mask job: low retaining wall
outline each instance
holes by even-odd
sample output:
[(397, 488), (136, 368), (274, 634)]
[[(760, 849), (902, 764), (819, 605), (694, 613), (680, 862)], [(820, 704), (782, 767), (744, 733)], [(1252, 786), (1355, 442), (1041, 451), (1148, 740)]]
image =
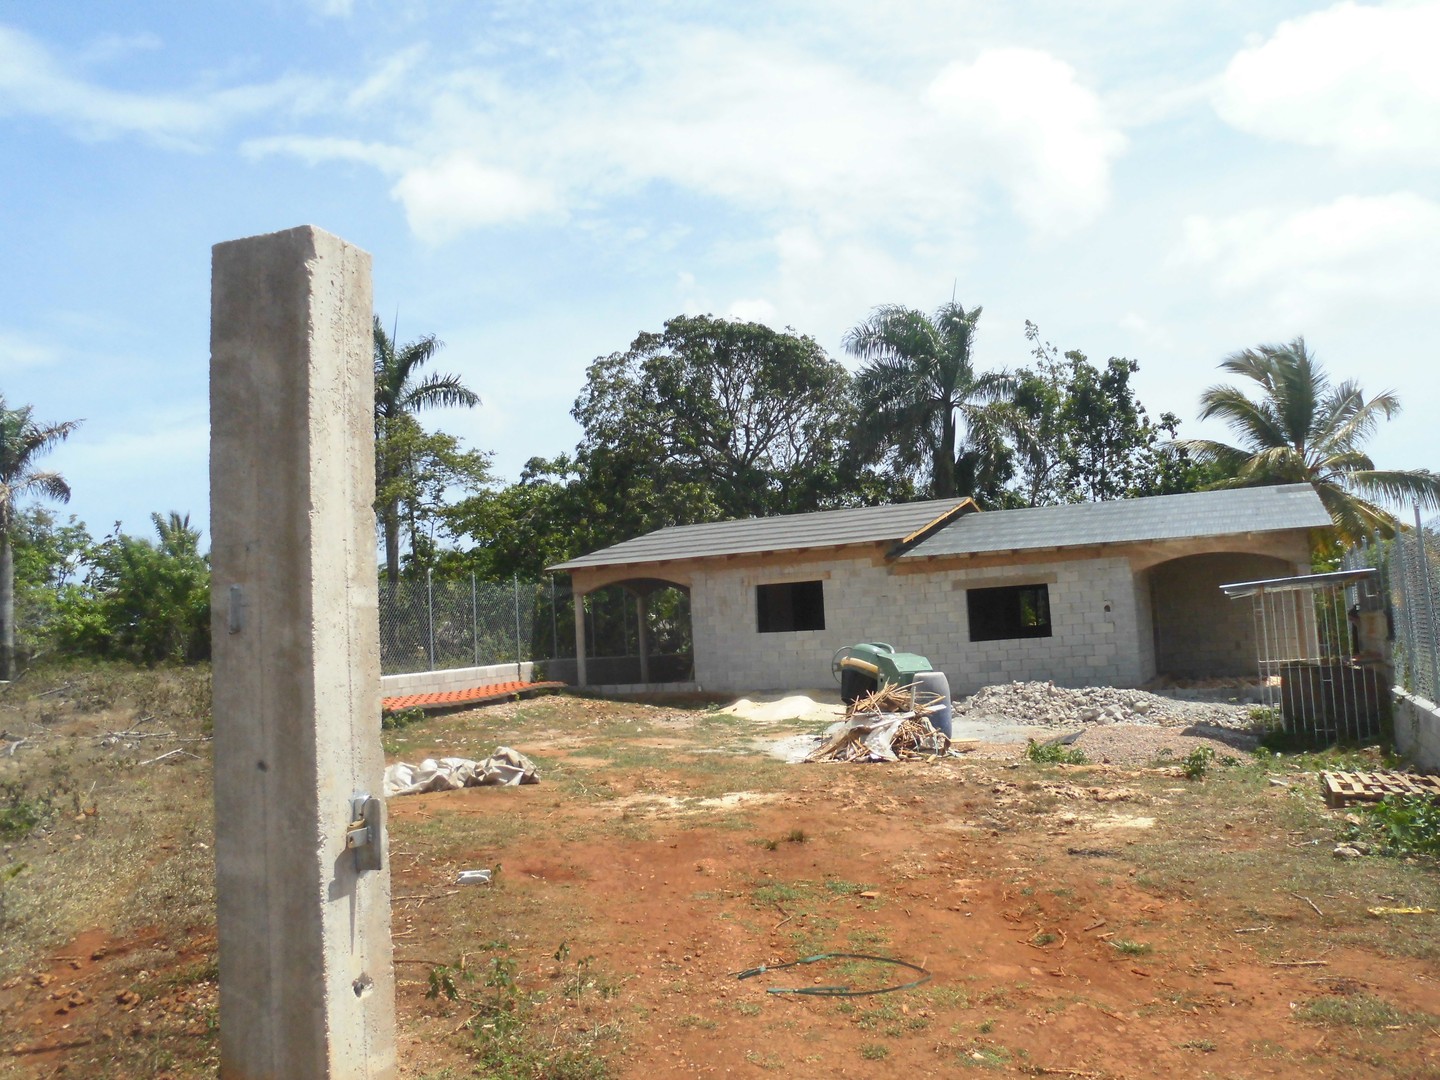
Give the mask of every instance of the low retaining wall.
[(1430, 772), (1440, 772), (1440, 706), (1426, 699), (1415, 696), (1397, 687), (1392, 690), (1394, 700), (1393, 721), (1396, 750), (1418, 769)]
[(396, 697), (416, 694), (441, 693), (512, 681), (533, 681), (534, 663), (524, 662), (381, 676), (381, 697)]

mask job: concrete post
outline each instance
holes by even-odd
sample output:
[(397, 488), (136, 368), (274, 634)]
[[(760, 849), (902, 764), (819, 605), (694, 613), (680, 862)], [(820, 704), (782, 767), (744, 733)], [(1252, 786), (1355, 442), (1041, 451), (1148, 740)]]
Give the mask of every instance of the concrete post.
[[(221, 1076), (227, 1080), (392, 1078), (396, 1075), (394, 985), (390, 931), (390, 885), (382, 816), (372, 823), (375, 848), (346, 849), (354, 795), (382, 796), (383, 759), (379, 737), (378, 585), (373, 512), (373, 367), (370, 255), (319, 229), (303, 228), (215, 245), (212, 264), (211, 399), (212, 606)], [(378, 850), (380, 869), (361, 869)]]
[(576, 662), (576, 686), (587, 686), (585, 617), (583, 594), (577, 589), (573, 589), (572, 596), (575, 621), (575, 637), (577, 657)]
[(636, 598), (637, 620), (637, 635), (641, 683), (648, 684), (650, 680), (648, 624), (648, 593), (642, 590), (637, 590), (635, 594)]

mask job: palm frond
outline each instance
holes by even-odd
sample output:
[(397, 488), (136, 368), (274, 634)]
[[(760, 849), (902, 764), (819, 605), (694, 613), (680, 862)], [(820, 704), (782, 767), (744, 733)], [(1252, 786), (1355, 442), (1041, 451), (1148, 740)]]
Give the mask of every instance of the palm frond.
[(1374, 497), (1396, 504), (1413, 503), (1429, 510), (1440, 509), (1440, 475), (1428, 470), (1352, 470), (1346, 474), (1346, 481), (1356, 489)]
[(452, 374), (433, 374), (420, 383), (409, 388), (401, 400), (404, 411), (412, 412), (431, 407), (474, 407), (480, 403), (479, 396), (464, 386), (459, 377)]
[(1255, 450), (1287, 444), (1288, 440), (1282, 424), (1267, 402), (1256, 402), (1234, 387), (1219, 384), (1206, 389), (1201, 396), (1201, 410), (1199, 416), (1201, 421), (1219, 417)]

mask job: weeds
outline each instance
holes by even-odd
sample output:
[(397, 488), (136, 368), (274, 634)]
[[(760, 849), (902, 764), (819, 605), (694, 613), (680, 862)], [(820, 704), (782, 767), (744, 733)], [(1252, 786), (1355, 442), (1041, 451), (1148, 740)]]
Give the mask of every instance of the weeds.
[(1366, 809), (1382, 835), (1388, 852), (1400, 855), (1440, 855), (1440, 803), (1423, 796), (1391, 796)]
[(1430, 1019), (1423, 1014), (1406, 1013), (1389, 1002), (1368, 993), (1356, 993), (1347, 995), (1319, 997), (1306, 1002), (1295, 1011), (1296, 1018), (1313, 1023), (1375, 1030), (1390, 1029)]
[(1127, 939), (1115, 939), (1110, 942), (1111, 946), (1121, 953), (1130, 956), (1148, 955), (1152, 950), (1152, 945)]
[(50, 795), (27, 796), (23, 787), (19, 783), (11, 782), (0, 787), (0, 839), (11, 840), (20, 838), (41, 827), (49, 824), (56, 814)]
[[(475, 998), (462, 992), (459, 980), (472, 980), (470, 972), (441, 965), (431, 968), (427, 997), (465, 1004), (473, 1013), (463, 1026), (475, 1040), (470, 1051), (486, 1075), (504, 1080), (531, 1080), (539, 1076), (551, 1080), (607, 1080), (611, 1070), (580, 1032), (575, 1034), (579, 1045), (557, 1046), (553, 1035), (541, 1035), (536, 997), (520, 989), (518, 963), (510, 957), (493, 956), (481, 984), (487, 992)], [(590, 970), (593, 958), (588, 957), (576, 964), (576, 975), (566, 978), (565, 996), (574, 998), (596, 984)], [(563, 941), (553, 956), (562, 965), (569, 956), (569, 947)]]
[(422, 721), (427, 717), (424, 710), (418, 707), (410, 707), (391, 711), (391, 710), (382, 711), (381, 722), (381, 729), (387, 731), (400, 730)]
[(1192, 750), (1181, 762), (1181, 771), (1186, 778), (1192, 780), (1202, 779), (1208, 771), (1215, 758), (1215, 751), (1210, 746), (1199, 746)]
[(1025, 754), (1028, 761), (1043, 764), (1062, 764), (1079, 765), (1088, 763), (1088, 759), (1082, 751), (1057, 743), (1038, 743), (1033, 739), (1028, 739)]

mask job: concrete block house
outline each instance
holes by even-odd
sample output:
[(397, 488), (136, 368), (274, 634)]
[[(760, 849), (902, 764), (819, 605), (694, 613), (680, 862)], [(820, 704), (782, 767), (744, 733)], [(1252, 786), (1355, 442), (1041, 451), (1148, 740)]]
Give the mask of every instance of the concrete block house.
[[(1308, 572), (1312, 531), (1331, 521), (1310, 485), (1298, 484), (981, 513), (971, 499), (933, 501), (666, 528), (551, 567), (570, 574), (578, 608), (585, 593), (620, 584), (643, 600), (656, 588), (674, 586), (688, 591), (694, 653), (692, 688), (727, 692), (829, 686), (832, 654), (841, 646), (876, 640), (926, 655), (958, 694), (1015, 680), (1050, 680), (1061, 685), (1137, 686), (1161, 674), (1192, 678), (1255, 673), (1255, 630), (1250, 607), (1227, 599), (1220, 585)], [(586, 684), (584, 619), (577, 617), (577, 683)]]

